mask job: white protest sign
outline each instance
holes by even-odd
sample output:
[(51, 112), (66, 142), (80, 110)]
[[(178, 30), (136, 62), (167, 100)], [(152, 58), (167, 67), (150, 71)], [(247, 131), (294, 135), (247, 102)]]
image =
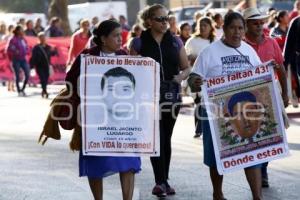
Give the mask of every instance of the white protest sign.
[(205, 104), (207, 110), (216, 159), (218, 172), (222, 174), (287, 156), (289, 152), (287, 143), (285, 130), (283, 122), (279, 91), (275, 82), (273, 68), (265, 64), (254, 68), (217, 77), (208, 78), (202, 88)]
[(81, 106), (82, 140), (82, 151), (84, 155), (109, 156), (138, 156), (142, 155), (159, 156), (160, 149), (159, 144), (159, 116), (158, 112), (159, 104), (159, 89), (160, 85), (159, 68), (159, 64), (150, 58), (122, 56), (108, 57), (102, 57), (82, 55), (81, 60), (80, 92)]

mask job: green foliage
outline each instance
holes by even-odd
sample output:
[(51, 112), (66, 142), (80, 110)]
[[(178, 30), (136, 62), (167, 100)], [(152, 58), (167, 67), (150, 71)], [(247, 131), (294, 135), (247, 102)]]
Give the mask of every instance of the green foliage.
[(0, 10), (4, 12), (19, 13), (43, 13), (45, 10), (45, 6), (48, 0), (0, 0)]

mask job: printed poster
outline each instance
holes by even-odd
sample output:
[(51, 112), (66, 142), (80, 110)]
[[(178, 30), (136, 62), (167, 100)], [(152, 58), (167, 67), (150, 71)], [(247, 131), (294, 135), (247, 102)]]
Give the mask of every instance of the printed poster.
[(158, 118), (160, 77), (159, 76), (159, 64), (150, 58), (122, 56), (112, 57), (102, 57), (82, 55), (81, 64), (80, 89), (81, 107), (82, 137), (82, 150), (84, 155), (107, 156), (138, 156), (142, 155), (159, 156), (159, 123)]
[(255, 68), (226, 75), (207, 79), (202, 88), (204, 95), (205, 106), (208, 113), (208, 117), (212, 135), (217, 164), (218, 173), (222, 174), (281, 158), (287, 156), (289, 151), (287, 143), (285, 130), (283, 121), (279, 90), (274, 78), (273, 66), (269, 64), (265, 64)]

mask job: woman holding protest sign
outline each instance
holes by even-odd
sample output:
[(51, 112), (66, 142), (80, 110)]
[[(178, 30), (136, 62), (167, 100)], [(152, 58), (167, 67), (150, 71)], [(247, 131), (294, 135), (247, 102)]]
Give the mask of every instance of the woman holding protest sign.
[[(226, 15), (224, 23), (224, 39), (214, 42), (199, 55), (195, 62), (192, 72), (188, 81), (193, 91), (199, 91), (204, 79), (206, 78), (229, 74), (235, 72), (245, 70), (262, 63), (252, 47), (242, 41), (245, 33), (245, 22), (242, 16), (238, 13), (231, 13)], [(202, 116), (207, 118), (203, 122), (203, 132), (204, 154), (204, 162), (210, 169), (210, 175), (213, 187), (213, 200), (225, 200), (222, 189), (223, 176), (218, 174), (211, 133), (205, 109)], [(260, 165), (245, 168), (245, 173), (252, 192), (253, 199), (258, 200), (262, 199)]]
[(160, 63), (160, 78), (161, 76), (160, 88), (160, 157), (152, 157), (151, 160), (155, 178), (155, 185), (152, 191), (152, 194), (161, 197), (168, 195), (175, 195), (175, 190), (168, 184), (169, 174), (169, 170), (171, 158), (171, 139), (173, 130), (179, 110), (179, 105), (181, 101), (180, 94), (180, 84), (182, 80), (186, 79), (190, 71), (187, 56), (182, 41), (178, 37), (173, 35), (168, 29), (168, 17), (166, 8), (162, 5), (158, 4), (153, 5), (145, 8), (141, 13), (140, 17), (146, 30), (142, 32), (141, 36), (133, 40), (130, 50), (130, 54), (135, 55), (140, 55), (146, 57), (150, 57)]
[[(197, 22), (196, 31), (194, 35), (186, 41), (185, 48), (191, 65), (193, 65), (198, 55), (208, 46), (213, 42), (216, 40), (216, 33), (212, 20), (208, 17), (201, 17)], [(199, 138), (202, 134), (201, 122), (198, 117), (200, 110), (201, 107), (197, 106), (201, 100), (200, 95), (197, 93), (192, 93), (191, 95), (193, 98), (196, 105), (196, 107), (194, 112), (195, 128), (196, 126), (194, 138)]]
[[(139, 157), (125, 157), (93, 156), (84, 156), (80, 150), (79, 163), (79, 170), (80, 176), (88, 176), (89, 184), (95, 200), (103, 200), (103, 184), (102, 179), (113, 174), (118, 173), (120, 174), (120, 178), (123, 197), (124, 200), (131, 200), (133, 195), (135, 173), (139, 172), (141, 168), (141, 162)], [(93, 31), (94, 39), (96, 46), (85, 50), (81, 53), (98, 56), (113, 56), (122, 55), (125, 53), (119, 50), (121, 46), (121, 25), (113, 20), (105, 20), (98, 25)], [(78, 104), (81, 102), (77, 92), (77, 86), (80, 75), (80, 55), (77, 57), (72, 65), (70, 70), (67, 74), (66, 80), (68, 89), (72, 96), (71, 97), (72, 101)], [(76, 112), (72, 115), (77, 115)]]

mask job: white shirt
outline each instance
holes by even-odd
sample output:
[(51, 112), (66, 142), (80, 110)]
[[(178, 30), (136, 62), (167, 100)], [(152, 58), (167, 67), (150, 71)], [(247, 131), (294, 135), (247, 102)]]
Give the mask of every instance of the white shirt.
[(201, 38), (202, 37), (196, 36), (198, 37), (193, 36), (192, 37), (188, 39), (185, 45), (186, 52), (189, 57), (191, 55), (196, 57), (197, 56), (207, 47), (211, 44), (209, 40)]
[(216, 37), (217, 39), (221, 39), (223, 35), (224, 31), (223, 33), (223, 28), (215, 28), (216, 32)]
[(197, 58), (195, 62), (193, 67), (192, 72), (197, 74), (205, 78), (219, 76), (228, 74), (248, 69), (254, 66), (261, 64), (261, 61), (254, 49), (249, 45), (242, 40), (240, 47), (236, 48), (244, 55), (242, 55), (235, 50), (235, 49), (225, 45), (222, 40), (218, 40), (202, 51), (202, 52)]

